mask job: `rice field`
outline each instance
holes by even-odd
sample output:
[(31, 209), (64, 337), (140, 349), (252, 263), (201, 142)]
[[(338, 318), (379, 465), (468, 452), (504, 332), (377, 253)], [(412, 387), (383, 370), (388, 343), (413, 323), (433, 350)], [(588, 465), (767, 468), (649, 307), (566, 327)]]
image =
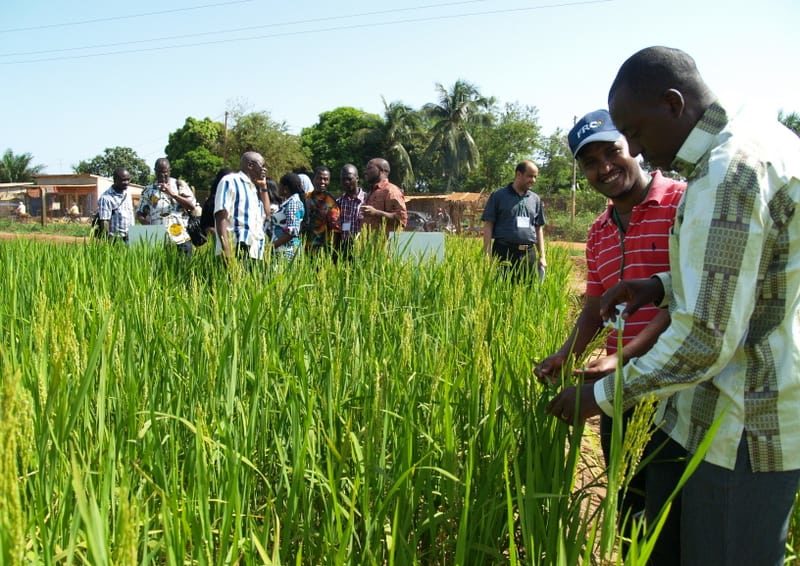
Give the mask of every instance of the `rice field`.
[[(581, 432), (546, 416), (543, 409), (553, 392), (531, 379), (532, 362), (557, 349), (570, 327), (577, 302), (568, 289), (570, 261), (566, 251), (551, 247), (547, 280), (523, 285), (510, 281), (481, 256), (480, 241), (449, 238), (445, 262), (419, 265), (388, 257), (382, 248), (361, 248), (359, 261), (343, 265), (301, 260), (250, 271), (221, 269), (206, 246), (189, 262), (169, 249), (132, 249), (95, 243), (69, 246), (17, 241), (0, 243), (0, 372), (0, 558), (3, 564), (382, 564), (583, 564), (621, 561), (613, 504), (587, 505), (589, 490), (576, 484)], [(624, 463), (621, 458), (611, 485), (624, 483)], [(626, 563), (643, 563), (635, 541)], [(606, 483), (604, 476), (580, 483)]]

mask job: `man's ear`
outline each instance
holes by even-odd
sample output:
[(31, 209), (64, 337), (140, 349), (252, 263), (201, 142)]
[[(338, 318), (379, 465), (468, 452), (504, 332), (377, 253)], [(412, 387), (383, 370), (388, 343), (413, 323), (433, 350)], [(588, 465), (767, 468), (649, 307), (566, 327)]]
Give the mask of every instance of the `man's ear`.
[(670, 114), (675, 118), (679, 118), (682, 116), (685, 109), (685, 101), (681, 92), (675, 89), (667, 89), (662, 95), (662, 101), (669, 109)]

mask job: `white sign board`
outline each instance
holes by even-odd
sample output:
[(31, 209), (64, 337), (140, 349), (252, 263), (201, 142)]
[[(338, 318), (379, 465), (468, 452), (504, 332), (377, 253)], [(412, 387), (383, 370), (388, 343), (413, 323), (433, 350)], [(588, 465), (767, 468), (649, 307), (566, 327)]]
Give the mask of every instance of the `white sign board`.
[(162, 225), (134, 225), (129, 228), (128, 236), (129, 240), (128, 243), (130, 247), (138, 244), (142, 244), (151, 246), (162, 245), (167, 237), (166, 228)]
[(433, 258), (438, 262), (443, 262), (445, 254), (445, 248), (444, 233), (438, 232), (391, 232), (389, 235), (389, 241), (393, 251), (397, 256), (406, 259), (414, 259), (418, 261), (426, 260)]

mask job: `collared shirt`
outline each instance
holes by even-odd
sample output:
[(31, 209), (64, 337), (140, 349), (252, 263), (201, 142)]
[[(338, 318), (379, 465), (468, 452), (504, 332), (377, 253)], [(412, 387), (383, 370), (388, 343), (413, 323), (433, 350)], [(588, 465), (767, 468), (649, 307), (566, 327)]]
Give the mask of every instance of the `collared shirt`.
[(386, 233), (396, 231), (405, 227), (408, 217), (405, 199), (401, 190), (396, 186), (384, 178), (376, 184), (373, 188), (367, 195), (365, 205), (371, 206), (378, 210), (391, 213), (398, 213), (398, 218), (394, 219), (388, 219), (378, 216), (368, 216), (363, 218), (362, 222), (363, 226), (368, 226), (373, 228), (377, 228), (384, 224)]
[[(669, 270), (669, 237), (678, 204), (684, 192), (685, 184), (664, 177), (659, 170), (652, 174), (646, 197), (632, 209), (626, 233), (622, 231), (613, 218), (613, 204), (594, 221), (589, 230), (586, 247), (586, 254), (588, 271), (586, 292), (587, 296), (598, 297), (623, 279), (647, 278), (657, 273)], [(623, 344), (627, 344), (647, 326), (660, 310), (656, 305), (648, 305), (641, 308), (624, 323)], [(609, 354), (617, 352), (617, 331), (612, 329), (607, 338), (606, 349)]]
[[(179, 202), (160, 189), (157, 183), (153, 183), (144, 189), (141, 195), (139, 204), (136, 213), (147, 218), (149, 225), (159, 225), (164, 224), (166, 218), (171, 215), (176, 215), (185, 227), (190, 215)], [(185, 181), (175, 179), (170, 177), (168, 182), (173, 190), (179, 195), (190, 200), (196, 205), (196, 201), (191, 188)]]
[(305, 196), (306, 210), (308, 217), (304, 219), (305, 230), (307, 235), (307, 248), (320, 248), (329, 244), (334, 233), (339, 231), (340, 227), (339, 221), (340, 215), (339, 206), (334, 197), (327, 191), (319, 191), (315, 190)]
[[(262, 259), (264, 251), (265, 237), (264, 228), (265, 214), (255, 186), (247, 175), (242, 172), (236, 172), (224, 176), (217, 185), (214, 209), (215, 214), (222, 210), (226, 210), (228, 214), (229, 227), (228, 229), (234, 245), (243, 245), (248, 248), (250, 257), (254, 259)], [(216, 248), (217, 255), (222, 254), (221, 240), (217, 237)]]
[[(677, 213), (670, 245), (671, 274), (658, 275), (665, 284), (665, 298), (670, 305), (671, 324), (648, 353), (624, 366), (623, 406), (629, 407), (646, 394), (655, 394), (662, 399), (657, 417), (667, 434), (693, 453), (716, 418), (722, 420), (705, 458), (710, 463), (733, 470), (740, 440), (745, 437), (753, 471), (800, 470), (800, 139), (778, 123), (750, 123), (744, 116), (731, 118), (718, 102), (710, 106), (681, 147), (674, 164), (687, 176), (688, 186)], [(595, 398), (607, 414), (615, 392), (613, 379), (606, 378), (595, 383)]]
[(536, 228), (545, 225), (545, 218), (541, 201), (538, 195), (532, 191), (528, 190), (521, 195), (515, 190), (512, 183), (497, 190), (490, 195), (480, 220), (493, 223), (492, 238), (506, 245), (531, 245), (537, 242)]
[(358, 188), (356, 194), (352, 195), (345, 193), (340, 196), (337, 200), (340, 210), (340, 218), (341, 236), (344, 241), (360, 233), (363, 217), (360, 210), (366, 198), (366, 193), (360, 188)]
[(102, 221), (110, 221), (109, 226), (109, 234), (113, 236), (127, 237), (130, 226), (134, 225), (133, 208), (131, 199), (127, 190), (120, 192), (116, 191), (112, 186), (103, 193), (98, 200), (98, 218)]
[(295, 256), (300, 244), (300, 231), (305, 212), (305, 206), (299, 194), (293, 194), (284, 201), (283, 201), (276, 212), (272, 214), (271, 219), (273, 230), (273, 242), (287, 234), (291, 236), (290, 240), (275, 250), (279, 255), (287, 259), (291, 259)]

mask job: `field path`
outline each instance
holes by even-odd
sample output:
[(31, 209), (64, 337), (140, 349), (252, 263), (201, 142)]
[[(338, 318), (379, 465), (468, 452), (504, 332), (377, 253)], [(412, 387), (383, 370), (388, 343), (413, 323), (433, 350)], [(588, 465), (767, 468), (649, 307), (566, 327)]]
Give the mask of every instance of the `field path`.
[(28, 233), (6, 232), (0, 232), (0, 240), (7, 240), (26, 239), (59, 243), (84, 243), (87, 237), (80, 237), (42, 233)]

